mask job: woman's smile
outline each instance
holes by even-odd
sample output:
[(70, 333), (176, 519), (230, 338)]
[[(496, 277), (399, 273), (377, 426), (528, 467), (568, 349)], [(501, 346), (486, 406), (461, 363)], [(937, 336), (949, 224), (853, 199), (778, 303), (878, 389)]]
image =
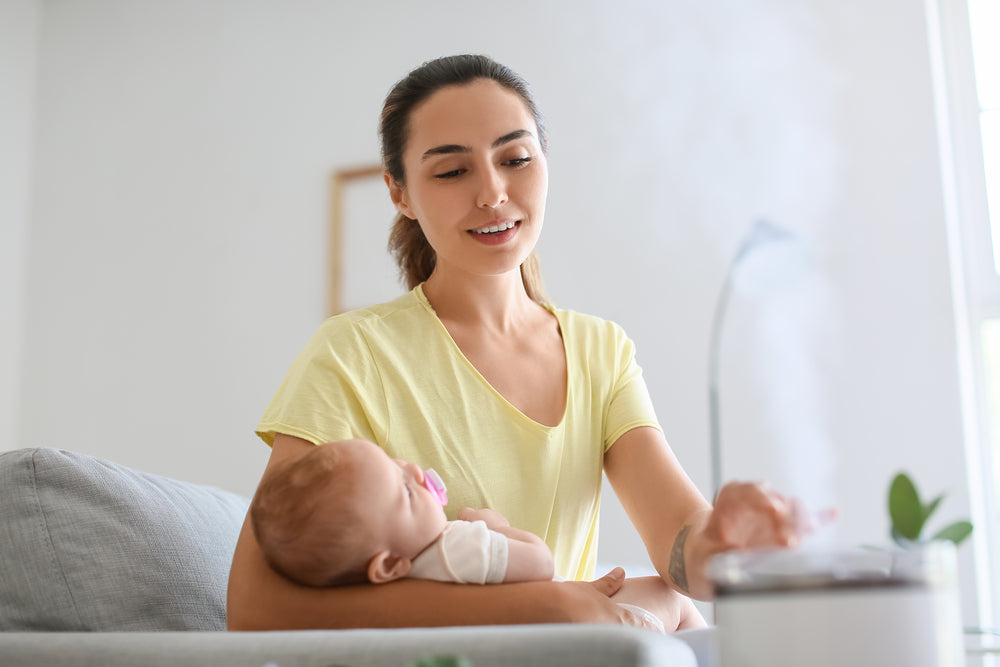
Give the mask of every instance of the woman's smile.
[(491, 223), (478, 229), (470, 230), (468, 233), (472, 236), (474, 240), (484, 245), (493, 246), (502, 245), (514, 239), (519, 229), (520, 221), (509, 219)]
[(503, 232), (514, 227), (518, 222), (515, 220), (503, 220), (499, 221), (496, 221), (478, 229), (471, 230), (472, 233), (481, 234), (490, 234), (499, 232)]

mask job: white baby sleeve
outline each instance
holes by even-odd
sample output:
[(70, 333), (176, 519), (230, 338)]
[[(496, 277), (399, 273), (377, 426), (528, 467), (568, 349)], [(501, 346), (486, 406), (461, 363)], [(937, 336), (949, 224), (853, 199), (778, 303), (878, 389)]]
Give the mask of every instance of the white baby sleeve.
[(508, 544), (505, 536), (487, 528), (483, 521), (454, 521), (449, 523), (440, 537), (413, 561), (410, 577), (460, 583), (499, 583), (503, 581), (506, 573), (508, 558)]

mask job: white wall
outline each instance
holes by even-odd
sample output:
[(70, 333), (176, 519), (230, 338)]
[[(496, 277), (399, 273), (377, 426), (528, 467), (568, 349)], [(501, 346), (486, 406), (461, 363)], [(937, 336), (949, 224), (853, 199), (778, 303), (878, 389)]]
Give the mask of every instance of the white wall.
[(0, 5), (0, 269), (0, 443), (14, 445), (18, 442), (17, 415), (19, 403), (22, 343), (25, 331), (24, 320), (25, 277), (27, 260), (27, 235), (29, 227), (29, 189), (31, 165), (36, 40), (38, 13), (35, 0), (5, 0)]
[[(941, 514), (968, 516), (951, 295), (923, 6), (908, 0), (802, 3), (789, 0), (728, 0), (721, 3), (610, 1), (489, 4), (439, 1), (432, 15), (411, 3), (88, 1), (41, 3), (31, 226), (27, 265), (24, 367), (17, 446), (51, 445), (93, 453), (156, 472), (251, 493), (268, 452), (252, 435), (252, 427), (288, 364), (324, 314), (326, 183), (330, 170), (369, 163), (378, 155), (374, 124), (388, 86), (425, 59), (452, 52), (486, 52), (520, 71), (534, 84), (551, 132), (549, 221), (540, 250), (550, 293), (560, 305), (617, 319), (633, 334), (667, 436), (695, 481), (708, 492), (706, 361), (710, 314), (730, 256), (751, 221), (762, 215), (799, 233), (815, 251), (814, 265), (798, 283), (764, 297), (736, 296), (722, 353), (723, 445), (726, 477), (763, 477), (817, 505), (837, 504), (843, 517), (824, 539), (843, 545), (886, 542), (885, 490), (894, 471), (907, 468), (925, 490), (950, 492)], [(642, 565), (641, 545), (613, 503), (602, 521), (602, 560)], [(967, 616), (974, 607), (973, 565), (966, 554), (962, 562)], [(385, 235), (388, 222), (371, 221), (371, 234)]]

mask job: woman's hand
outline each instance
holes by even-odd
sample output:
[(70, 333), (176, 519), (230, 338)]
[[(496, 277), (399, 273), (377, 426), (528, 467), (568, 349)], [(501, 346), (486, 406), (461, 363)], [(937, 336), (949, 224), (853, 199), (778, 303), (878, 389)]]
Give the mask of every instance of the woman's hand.
[(733, 481), (720, 488), (713, 507), (704, 520), (685, 525), (676, 536), (671, 553), (668, 571), (671, 581), (682, 591), (688, 591), (700, 599), (706, 599), (712, 595), (712, 586), (705, 573), (708, 562), (714, 556), (728, 551), (773, 548), (795, 548), (804, 537), (837, 517), (836, 509), (827, 509), (814, 514), (809, 512), (800, 500), (782, 495), (765, 483)]
[(837, 509), (829, 508), (814, 513), (809, 511), (801, 500), (784, 496), (763, 482), (742, 482), (734, 481), (723, 486), (719, 492), (705, 528), (705, 536), (717, 544), (719, 551), (766, 548), (794, 548), (800, 543), (801, 539), (837, 517)]
[(798, 499), (787, 498), (762, 482), (734, 482), (726, 483), (720, 490), (704, 530), (704, 536), (717, 546), (716, 552), (772, 547), (787, 548), (796, 547), (809, 527), (804, 507)]
[[(563, 586), (572, 587), (574, 597), (579, 601), (569, 606), (574, 609), (574, 617), (568, 620), (575, 622), (608, 622), (648, 629), (659, 632), (661, 628), (609, 599), (621, 590), (626, 581), (624, 569), (616, 567), (604, 576), (591, 582), (563, 582)], [(580, 601), (587, 599), (586, 588), (591, 589), (594, 602), (593, 606), (578, 606)]]

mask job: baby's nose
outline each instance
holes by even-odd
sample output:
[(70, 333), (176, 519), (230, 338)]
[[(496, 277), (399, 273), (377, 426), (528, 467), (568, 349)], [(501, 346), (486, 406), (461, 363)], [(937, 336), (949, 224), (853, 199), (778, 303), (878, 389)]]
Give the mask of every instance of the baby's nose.
[(417, 483), (422, 484), (424, 480), (424, 476), (423, 471), (420, 467), (413, 463), (407, 463), (406, 468), (407, 472), (415, 479)]

